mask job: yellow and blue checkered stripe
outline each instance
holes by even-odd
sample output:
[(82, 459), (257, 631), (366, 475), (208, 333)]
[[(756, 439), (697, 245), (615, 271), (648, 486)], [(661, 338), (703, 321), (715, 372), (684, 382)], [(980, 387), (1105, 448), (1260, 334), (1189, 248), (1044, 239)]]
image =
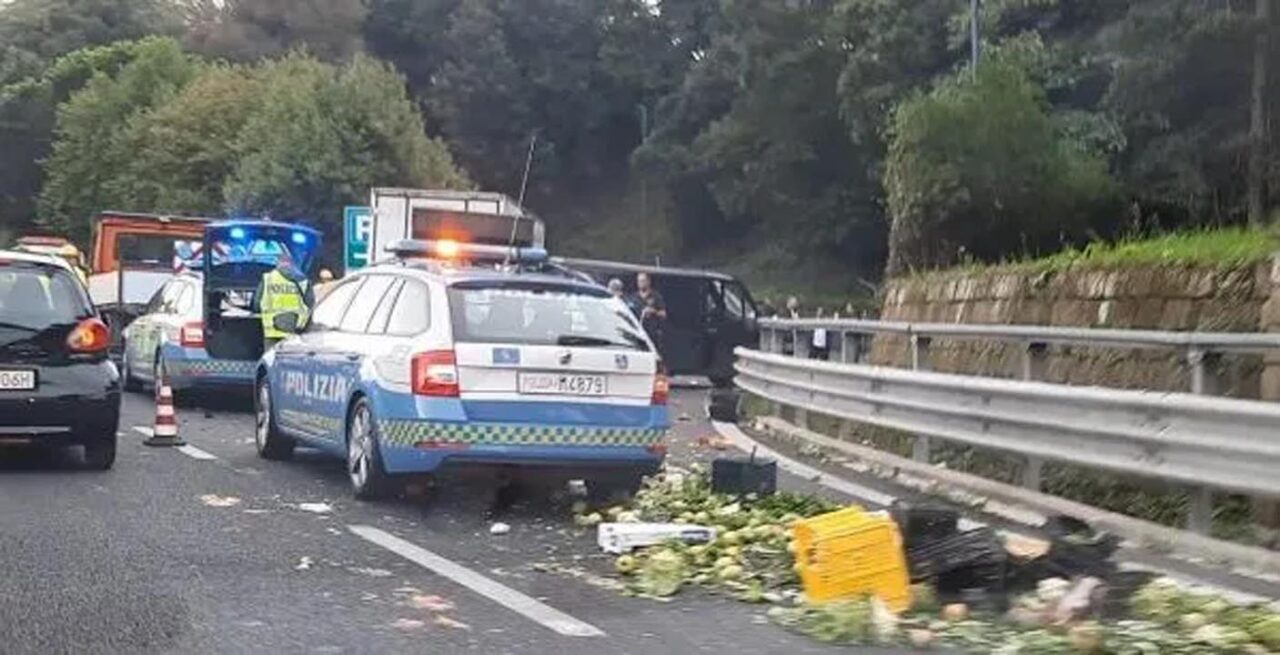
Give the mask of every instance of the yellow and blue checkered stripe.
[(380, 420), (378, 424), (381, 441), (389, 445), (413, 446), (421, 442), (445, 442), (475, 445), (637, 447), (649, 446), (661, 440), (666, 432), (665, 428), (643, 428), (568, 426), (552, 426), (525, 424), (465, 423), (409, 420)]
[(208, 359), (206, 360), (183, 360), (167, 361), (166, 366), (171, 375), (192, 376), (213, 376), (253, 378), (257, 361), (244, 360)]
[(286, 409), (281, 409), (279, 416), (281, 421), (291, 426), (305, 430), (309, 432), (335, 434), (344, 431), (343, 420), (319, 414)]

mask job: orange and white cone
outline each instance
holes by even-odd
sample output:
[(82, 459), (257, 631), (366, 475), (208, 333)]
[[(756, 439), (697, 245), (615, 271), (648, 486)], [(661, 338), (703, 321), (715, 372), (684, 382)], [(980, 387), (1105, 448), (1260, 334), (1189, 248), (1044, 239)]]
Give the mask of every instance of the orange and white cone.
[(178, 435), (176, 414), (174, 409), (173, 394), (167, 378), (162, 375), (156, 381), (155, 407), (156, 411), (153, 427), (152, 436), (143, 442), (146, 446), (181, 446), (186, 444)]

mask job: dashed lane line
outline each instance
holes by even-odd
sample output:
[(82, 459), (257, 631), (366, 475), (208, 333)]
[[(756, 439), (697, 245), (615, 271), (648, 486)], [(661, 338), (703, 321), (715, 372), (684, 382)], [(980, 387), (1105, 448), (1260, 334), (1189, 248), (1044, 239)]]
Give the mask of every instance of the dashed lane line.
[[(177, 446), (176, 450), (194, 459), (207, 461), (212, 460), (218, 460), (217, 456), (197, 447), (187, 444), (188, 445)], [(150, 438), (153, 434), (153, 428), (142, 426), (134, 426), (132, 430)]]
[(568, 615), (503, 584), (410, 542), (375, 527), (362, 525), (349, 525), (348, 529), (358, 536), (475, 592), (562, 635), (574, 637), (603, 637), (607, 634), (598, 628)]

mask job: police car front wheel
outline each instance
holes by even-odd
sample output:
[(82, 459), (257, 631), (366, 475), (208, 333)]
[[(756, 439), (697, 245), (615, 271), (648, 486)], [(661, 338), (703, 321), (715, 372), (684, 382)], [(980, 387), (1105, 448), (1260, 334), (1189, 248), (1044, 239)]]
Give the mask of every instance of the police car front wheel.
[(355, 497), (361, 500), (372, 500), (387, 496), (390, 486), (390, 482), (382, 464), (378, 443), (376, 425), (368, 399), (359, 398), (349, 415), (347, 427), (347, 470)]
[(266, 379), (260, 379), (255, 390), (255, 445), (260, 456), (266, 459), (275, 460), (284, 460), (289, 458), (293, 455), (295, 444), (293, 440), (280, 433), (275, 421), (272, 409), (272, 399), (269, 385)]

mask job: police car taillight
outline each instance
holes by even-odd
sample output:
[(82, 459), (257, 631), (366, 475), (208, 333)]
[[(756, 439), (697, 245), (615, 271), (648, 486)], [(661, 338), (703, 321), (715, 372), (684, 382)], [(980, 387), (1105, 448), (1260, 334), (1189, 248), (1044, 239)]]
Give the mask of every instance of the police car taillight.
[(441, 397), (457, 397), (460, 393), (455, 351), (449, 350), (437, 350), (415, 354), (412, 359), (411, 386), (414, 394)]
[(190, 322), (183, 325), (180, 330), (179, 337), (181, 347), (204, 347), (204, 331), (202, 322)]
[(655, 374), (651, 399), (651, 404), (656, 405), (666, 405), (669, 397), (669, 381), (666, 375), (661, 370)]

